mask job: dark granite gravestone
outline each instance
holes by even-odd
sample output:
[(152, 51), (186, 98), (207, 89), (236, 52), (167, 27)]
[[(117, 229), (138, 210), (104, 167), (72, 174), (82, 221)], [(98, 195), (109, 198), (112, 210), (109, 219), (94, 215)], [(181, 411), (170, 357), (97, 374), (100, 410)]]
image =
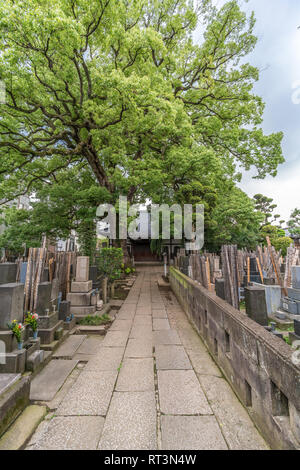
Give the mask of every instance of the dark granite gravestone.
[(98, 278), (98, 270), (97, 266), (89, 266), (89, 280), (91, 280), (94, 282), (92, 283), (97, 282)]
[(49, 268), (47, 267), (45, 267), (43, 271), (42, 276), (41, 282), (49, 282)]
[(300, 337), (300, 320), (298, 321), (299, 320), (294, 320), (294, 330), (296, 335)]
[(16, 320), (19, 322), (23, 321), (24, 290), (24, 284), (18, 283), (0, 284), (0, 328), (7, 329), (7, 324), (13, 322), (11, 321)]
[(189, 272), (188, 267), (189, 269), (189, 257), (187, 256), (182, 256), (180, 259), (181, 264), (180, 269), (181, 272), (187, 276), (188, 276)]
[(100, 291), (101, 285), (101, 280), (99, 275), (98, 268), (97, 266), (90, 266), (89, 269), (89, 280), (92, 280), (92, 288), (95, 289), (99, 289)]
[(225, 282), (223, 278), (219, 278), (215, 279), (215, 287), (216, 295), (224, 300), (225, 300)]
[(256, 258), (252, 257), (250, 257), (250, 272), (255, 273), (259, 272), (258, 271), (257, 263)]
[(258, 323), (263, 326), (268, 326), (267, 304), (266, 306), (265, 290), (262, 288), (254, 286), (249, 286), (245, 288), (245, 295), (246, 313), (250, 318)]
[(17, 269), (17, 264), (15, 263), (0, 263), (0, 284), (16, 283)]
[(52, 283), (48, 282), (38, 284), (37, 303), (36, 312), (40, 315), (45, 315), (47, 309), (52, 311), (51, 301)]
[(62, 301), (60, 302), (59, 311), (59, 320), (67, 321), (66, 320), (66, 318), (70, 316), (70, 312), (71, 302), (69, 301)]
[(26, 280), (27, 268), (28, 264), (27, 262), (23, 262), (21, 263), (20, 272), (20, 282), (24, 284), (25, 284)]

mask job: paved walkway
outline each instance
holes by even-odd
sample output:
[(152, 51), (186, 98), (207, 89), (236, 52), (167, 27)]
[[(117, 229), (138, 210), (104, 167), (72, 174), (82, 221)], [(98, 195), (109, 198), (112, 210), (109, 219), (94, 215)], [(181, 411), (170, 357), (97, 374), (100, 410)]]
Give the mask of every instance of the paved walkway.
[(150, 449), (267, 449), (266, 444), (254, 426), (247, 413), (236, 397), (211, 358), (199, 336), (191, 326), (172, 293), (160, 293), (157, 283), (157, 269), (152, 268), (139, 273), (136, 281), (109, 331), (99, 346), (97, 352), (80, 373), (57, 406), (40, 425), (26, 449)]

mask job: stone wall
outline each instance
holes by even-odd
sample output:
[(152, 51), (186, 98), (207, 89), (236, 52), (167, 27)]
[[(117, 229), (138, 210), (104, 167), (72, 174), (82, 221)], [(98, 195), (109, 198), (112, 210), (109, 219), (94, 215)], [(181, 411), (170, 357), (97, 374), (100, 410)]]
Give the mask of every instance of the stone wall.
[(230, 384), (248, 411), (255, 424), (273, 449), (300, 449), (300, 366), (293, 365), (292, 358), (292, 349), (283, 341), (270, 333), (242, 313), (171, 266), (170, 271), (170, 281), (172, 289), (181, 305), (199, 333)]

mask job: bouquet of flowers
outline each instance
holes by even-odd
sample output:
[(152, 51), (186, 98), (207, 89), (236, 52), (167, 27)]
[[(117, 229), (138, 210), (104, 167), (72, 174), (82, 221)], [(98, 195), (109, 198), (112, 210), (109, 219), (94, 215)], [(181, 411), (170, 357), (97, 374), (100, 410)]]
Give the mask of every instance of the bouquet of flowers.
[(32, 313), (28, 312), (24, 322), (30, 326), (33, 332), (36, 332), (38, 328), (38, 314), (34, 313), (35, 314), (31, 314)]
[(22, 341), (22, 332), (24, 329), (24, 327), (22, 323), (20, 323), (16, 320), (15, 320), (10, 324), (8, 324), (8, 328), (12, 331), (18, 343), (21, 343)]

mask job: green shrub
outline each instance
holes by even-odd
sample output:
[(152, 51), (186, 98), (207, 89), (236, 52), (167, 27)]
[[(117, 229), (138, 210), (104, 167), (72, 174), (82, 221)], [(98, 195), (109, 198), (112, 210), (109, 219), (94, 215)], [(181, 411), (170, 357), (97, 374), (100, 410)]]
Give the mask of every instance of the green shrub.
[(122, 270), (123, 258), (123, 252), (121, 248), (102, 248), (99, 254), (98, 259), (98, 265), (100, 273), (109, 279), (111, 282), (115, 280), (120, 278)]
[(106, 314), (101, 315), (103, 316), (97, 316), (99, 315), (93, 316), (87, 316), (84, 318), (80, 320), (79, 324), (84, 325), (88, 325), (97, 326), (109, 323), (111, 322), (111, 318)]

